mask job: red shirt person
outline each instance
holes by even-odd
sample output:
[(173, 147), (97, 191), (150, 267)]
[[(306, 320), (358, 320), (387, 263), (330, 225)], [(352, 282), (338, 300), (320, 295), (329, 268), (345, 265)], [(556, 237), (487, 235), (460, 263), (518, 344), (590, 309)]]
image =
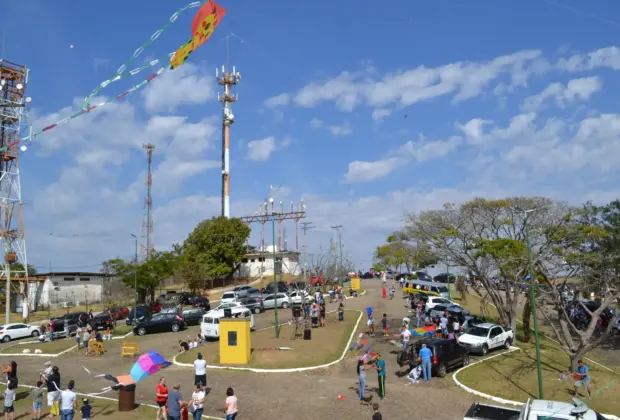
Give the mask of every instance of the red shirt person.
[(162, 419), (165, 420), (167, 419), (166, 408), (168, 397), (168, 389), (166, 386), (164, 378), (160, 378), (159, 383), (156, 388), (156, 403), (158, 407), (157, 409), (156, 420)]

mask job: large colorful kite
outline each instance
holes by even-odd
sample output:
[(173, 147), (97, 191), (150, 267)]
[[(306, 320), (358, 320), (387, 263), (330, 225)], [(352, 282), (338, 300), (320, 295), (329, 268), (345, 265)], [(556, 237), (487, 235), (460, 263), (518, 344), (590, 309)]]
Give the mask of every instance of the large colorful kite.
[[(193, 2), (176, 11), (169, 19), (164, 26), (159, 29), (141, 46), (135, 50), (131, 58), (120, 67), (113, 76), (103, 82), (85, 99), (81, 110), (72, 115), (47, 126), (22, 140), (31, 140), (35, 137), (67, 122), (72, 119), (86, 114), (111, 102), (119, 101), (134, 92), (144, 87), (149, 83), (168, 69), (173, 70), (184, 64), (191, 53), (208, 41), (226, 13), (226, 9), (218, 5), (212, 0)], [(200, 7), (193, 19), (191, 30), (191, 39), (174, 52), (150, 61), (142, 66), (127, 70), (142, 53), (147, 48), (165, 32), (170, 25), (176, 22), (182, 12)], [(125, 78), (134, 76), (143, 70), (155, 67), (166, 62), (168, 64), (161, 67), (139, 83), (134, 85), (126, 91), (116, 96), (103, 101), (95, 105), (91, 105), (91, 100), (102, 90), (112, 84)]]

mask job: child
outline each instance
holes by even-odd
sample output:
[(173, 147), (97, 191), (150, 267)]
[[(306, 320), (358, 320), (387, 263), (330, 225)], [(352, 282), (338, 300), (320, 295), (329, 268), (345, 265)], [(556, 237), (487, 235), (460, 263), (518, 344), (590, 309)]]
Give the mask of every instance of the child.
[(90, 331), (89, 333), (88, 328), (84, 328), (83, 330), (82, 341), (83, 346), (86, 350), (85, 355), (88, 355), (88, 344), (90, 336)]
[(344, 306), (342, 302), (339, 304), (338, 317), (339, 321), (343, 321), (344, 319)]
[(372, 417), (372, 420), (382, 420), (382, 416), (380, 412), (379, 411), (379, 405), (380, 404), (377, 403), (373, 404), (373, 409), (374, 413)]
[(5, 420), (8, 420), (10, 415), (11, 420), (14, 420), (14, 403), (16, 395), (16, 391), (17, 385), (13, 381), (9, 381), (8, 386), (4, 393), (4, 406)]
[(111, 340), (112, 338), (112, 332), (109, 326), (106, 328), (105, 335), (105, 340)]
[(32, 407), (33, 411), (32, 416), (33, 414), (33, 420), (39, 420), (41, 415), (41, 411), (43, 399), (43, 390), (42, 385), (44, 384), (40, 380), (36, 382), (36, 387), (31, 391), (31, 395), (33, 399), (33, 403)]
[(77, 346), (77, 350), (80, 350), (80, 343), (82, 331), (82, 329), (83, 328), (79, 327), (76, 329), (76, 333), (75, 337)]
[(388, 336), (388, 329), (389, 331), (387, 315), (384, 312), (382, 320), (383, 336), (386, 337)]
[(374, 324), (374, 319), (372, 314), (369, 314), (367, 323), (369, 327), (369, 336), (374, 336), (375, 329)]
[(83, 405), (81, 408), (81, 414), (82, 420), (90, 420), (91, 416), (91, 407), (87, 398), (83, 398)]

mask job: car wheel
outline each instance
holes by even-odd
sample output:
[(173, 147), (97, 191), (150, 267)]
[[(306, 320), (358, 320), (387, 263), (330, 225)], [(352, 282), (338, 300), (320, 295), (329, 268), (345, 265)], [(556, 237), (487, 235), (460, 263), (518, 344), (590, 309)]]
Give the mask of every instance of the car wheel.
[(447, 370), (445, 364), (441, 363), (438, 367), (437, 369), (437, 373), (439, 377), (443, 377), (442, 378), (446, 376)]
[(254, 309), (254, 313), (256, 314), (260, 314), (261, 310), (260, 311), (260, 307), (255, 307)]
[(137, 330), (139, 336), (144, 336), (146, 333), (146, 329), (144, 328), (139, 328), (138, 331)]
[(469, 365), (470, 361), (470, 359), (469, 354), (465, 354), (463, 358), (463, 361), (462, 366), (464, 367)]
[(483, 345), (482, 350), (482, 354), (483, 356), (487, 354), (489, 349), (487, 345), (485, 345), (487, 344)]
[(5, 336), (2, 338), (2, 342), (6, 342), (4, 343), (10, 342), (10, 340), (11, 340), (9, 336)]
[(504, 348), (507, 350), (510, 349), (511, 344), (511, 340), (509, 339), (507, 339), (504, 344)]
[(172, 330), (173, 332), (177, 332), (181, 329), (180, 328), (178, 324), (173, 324), (172, 326)]
[(283, 302), (282, 304), (282, 308), (285, 309), (289, 307), (289, 304), (287, 302)]
[(38, 337), (40, 335), (39, 331), (36, 330), (32, 332), (31, 336), (34, 337)]

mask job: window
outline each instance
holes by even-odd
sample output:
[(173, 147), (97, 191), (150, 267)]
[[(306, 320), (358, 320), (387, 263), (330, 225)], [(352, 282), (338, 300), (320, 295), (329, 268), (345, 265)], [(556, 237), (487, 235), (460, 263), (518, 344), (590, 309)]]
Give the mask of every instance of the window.
[(59, 284), (58, 282), (53, 282), (53, 286), (57, 287)]
[(264, 298), (264, 301), (272, 300), (275, 298), (272, 296), (266, 296), (268, 297)]
[(501, 331), (499, 328), (496, 327), (492, 329), (490, 333), (490, 337), (492, 338), (497, 336), (500, 335)]
[(255, 259), (251, 259), (250, 262), (253, 263), (257, 261)]
[(242, 263), (247, 263), (248, 261), (248, 259), (247, 258), (243, 258), (242, 261)]
[(90, 281), (90, 278), (88, 277), (81, 277), (80, 276), (79, 281), (85, 282), (86, 281)]
[(64, 279), (62, 280), (67, 281), (75, 281), (75, 278), (73, 277), (64, 277)]
[(233, 346), (237, 346), (237, 332), (235, 331), (229, 331), (228, 334), (228, 346), (233, 347)]

